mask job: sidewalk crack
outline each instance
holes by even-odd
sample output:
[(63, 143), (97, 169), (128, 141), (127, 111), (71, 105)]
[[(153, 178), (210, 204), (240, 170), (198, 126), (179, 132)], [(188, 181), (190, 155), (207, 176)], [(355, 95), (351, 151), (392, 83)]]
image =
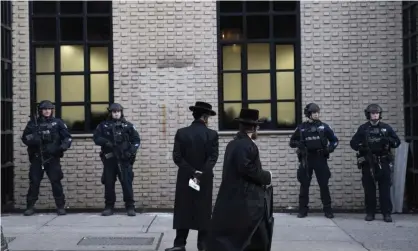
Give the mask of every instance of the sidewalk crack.
[(145, 232), (146, 233), (148, 233), (149, 229), (154, 222), (158, 215), (156, 214), (153, 219), (152, 219)]

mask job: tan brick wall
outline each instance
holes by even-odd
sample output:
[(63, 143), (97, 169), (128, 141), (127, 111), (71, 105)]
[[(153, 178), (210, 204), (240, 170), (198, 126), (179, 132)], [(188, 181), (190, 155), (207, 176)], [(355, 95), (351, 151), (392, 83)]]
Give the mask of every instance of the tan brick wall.
[[(138, 207), (172, 208), (173, 204), (177, 167), (172, 163), (171, 154), (174, 134), (177, 129), (190, 123), (192, 117), (187, 107), (197, 100), (204, 100), (213, 104), (217, 111), (217, 63), (216, 38), (216, 11), (215, 2), (151, 2), (113, 1), (115, 101), (123, 103), (128, 118), (137, 126), (142, 139), (139, 157), (135, 165), (134, 191)], [(362, 207), (363, 196), (359, 173), (355, 166), (354, 154), (349, 147), (349, 140), (359, 124), (364, 122), (362, 111), (369, 101), (378, 102), (389, 112), (383, 114), (397, 131), (403, 137), (402, 89), (401, 4), (394, 2), (336, 2), (301, 2), (303, 105), (313, 100), (322, 106), (322, 119), (331, 125), (340, 139), (340, 146), (331, 159), (330, 166), (332, 170), (331, 191), (335, 207), (352, 209)], [(14, 63), (16, 112), (15, 116), (16, 196), (16, 207), (24, 207), (26, 190), (28, 186), (27, 172), (28, 168), (26, 151), (20, 142), (20, 133), (26, 123), (29, 110), (29, 71), (27, 3), (15, 2)], [(99, 208), (103, 206), (103, 187), (100, 183), (101, 163), (98, 157), (99, 148), (95, 146), (90, 138), (77, 138), (62, 162), (65, 175), (63, 182), (68, 206), (74, 208)], [(279, 207), (297, 206), (298, 184), (296, 178), (296, 155), (288, 146), (289, 133), (278, 135), (262, 135), (258, 143), (265, 168), (273, 171), (276, 193), (275, 204)], [(44, 179), (38, 207), (54, 207), (49, 183)], [(215, 170), (217, 187), (220, 183), (224, 149), (232, 135), (221, 135), (220, 156)], [(320, 207), (318, 186), (312, 181), (312, 207)], [(118, 206), (122, 206), (120, 186), (117, 185)], [(218, 120), (214, 118), (211, 122), (211, 127), (217, 129)], [(215, 200), (218, 189), (214, 188)]]

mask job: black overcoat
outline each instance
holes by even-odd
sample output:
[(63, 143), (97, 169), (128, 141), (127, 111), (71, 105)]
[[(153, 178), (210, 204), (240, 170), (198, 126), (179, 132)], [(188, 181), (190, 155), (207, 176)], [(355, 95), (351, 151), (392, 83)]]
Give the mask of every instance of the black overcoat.
[[(213, 170), (218, 158), (218, 133), (210, 129), (200, 120), (196, 120), (189, 126), (178, 130), (175, 136), (173, 155), (173, 159), (178, 168), (175, 198), (173, 225), (173, 229), (184, 229), (205, 230), (209, 227), (212, 209)], [(189, 187), (189, 179), (192, 178), (196, 170), (203, 172), (200, 181), (200, 192)]]
[(241, 251), (245, 248), (262, 219), (265, 219), (266, 214), (265, 197), (265, 185), (271, 184), (271, 176), (270, 172), (263, 170), (260, 162), (259, 151), (256, 145), (246, 133), (238, 133), (234, 139), (227, 144), (224, 160), (222, 180), (212, 216), (211, 227), (208, 240), (208, 251)]

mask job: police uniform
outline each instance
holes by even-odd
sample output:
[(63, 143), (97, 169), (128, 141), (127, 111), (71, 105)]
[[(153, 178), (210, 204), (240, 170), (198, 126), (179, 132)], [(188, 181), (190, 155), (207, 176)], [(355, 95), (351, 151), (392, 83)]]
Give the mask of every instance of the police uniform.
[(54, 109), (54, 105), (48, 100), (40, 101), (38, 108), (39, 117), (34, 117), (27, 123), (22, 136), (22, 141), (27, 147), (30, 163), (29, 178), (30, 182), (27, 197), (27, 208), (23, 215), (29, 216), (34, 214), (34, 205), (38, 199), (40, 184), (45, 171), (50, 181), (57, 209), (57, 214), (62, 215), (66, 214), (64, 207), (65, 205), (65, 197), (61, 181), (63, 178), (63, 174), (60, 163), (60, 158), (63, 157), (63, 153), (71, 147), (72, 138), (64, 122), (60, 119), (53, 117), (52, 112), (50, 117), (45, 117), (41, 114), (43, 109)]
[[(123, 194), (123, 199), (125, 203), (125, 207), (129, 216), (135, 216), (135, 210), (132, 184), (133, 180), (133, 164), (135, 160), (136, 153), (140, 145), (140, 138), (138, 133), (134, 126), (123, 117), (123, 108), (120, 104), (114, 103), (109, 108), (109, 119), (99, 124), (96, 129), (93, 137), (95, 144), (101, 146), (101, 151), (100, 156), (104, 166), (102, 178), (102, 183), (105, 187), (105, 209), (102, 214), (104, 216), (112, 215), (116, 199), (115, 190), (115, 185), (117, 176), (122, 186)], [(121, 111), (121, 119), (113, 119), (111, 111)]]
[[(301, 158), (302, 154), (306, 154), (306, 165), (300, 164), (297, 173), (297, 178), (300, 183), (299, 206), (299, 212), (298, 217), (301, 218), (306, 217), (308, 212), (309, 194), (309, 189), (313, 172), (314, 170), (320, 189), (320, 196), (322, 201), (324, 213), (326, 217), (330, 218), (334, 217), (332, 212), (330, 192), (329, 191), (328, 182), (331, 175), (327, 161), (329, 154), (334, 151), (338, 144), (338, 139), (329, 125), (318, 120), (308, 120), (297, 127), (290, 140), (290, 147), (294, 148), (298, 148), (298, 157)], [(319, 112), (319, 107), (313, 103), (309, 103), (304, 109), (304, 113), (309, 119), (312, 113)]]
[[(392, 181), (393, 168), (393, 157), (391, 153), (391, 148), (397, 148), (400, 144), (400, 139), (389, 125), (380, 121), (382, 111), (381, 107), (376, 104), (370, 104), (365, 110), (365, 116), (369, 121), (359, 127), (357, 131), (353, 136), (349, 144), (353, 150), (358, 151), (358, 166), (362, 171), (362, 184), (364, 189), (365, 197), (366, 216), (365, 220), (370, 221), (374, 220), (376, 207), (376, 182), (378, 182), (379, 191), (380, 207), (385, 222), (391, 222), (392, 203), (390, 196), (390, 189)], [(375, 121), (371, 120), (370, 113), (379, 113), (379, 119)]]

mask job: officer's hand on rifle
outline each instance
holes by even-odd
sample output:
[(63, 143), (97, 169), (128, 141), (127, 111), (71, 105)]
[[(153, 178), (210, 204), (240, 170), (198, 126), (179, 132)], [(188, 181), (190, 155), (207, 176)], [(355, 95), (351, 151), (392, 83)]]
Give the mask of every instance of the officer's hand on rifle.
[(109, 141), (108, 140), (105, 144), (105, 147), (112, 148), (113, 148), (113, 144)]
[(360, 143), (359, 146), (359, 151), (365, 152), (369, 150), (368, 146), (363, 144), (364, 143)]

